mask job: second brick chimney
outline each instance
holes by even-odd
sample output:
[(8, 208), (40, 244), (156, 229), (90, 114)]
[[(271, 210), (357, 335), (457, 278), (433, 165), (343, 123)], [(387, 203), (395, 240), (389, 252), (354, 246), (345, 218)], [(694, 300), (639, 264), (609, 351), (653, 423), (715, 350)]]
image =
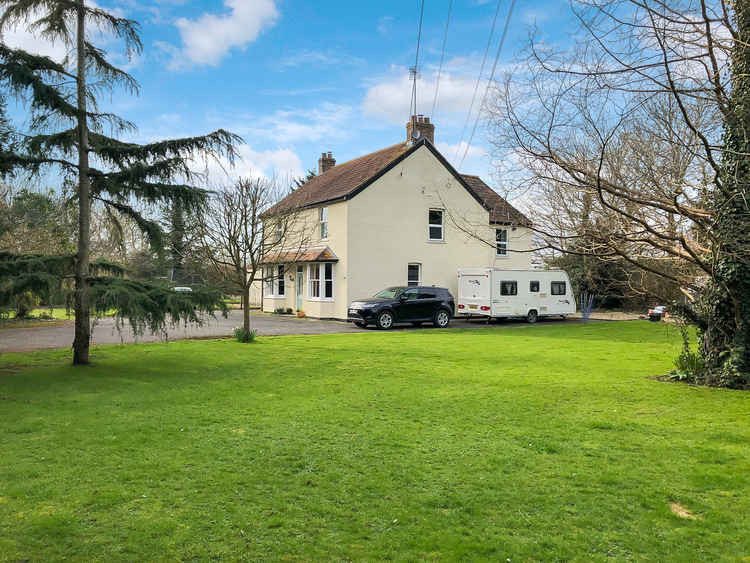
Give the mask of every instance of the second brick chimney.
[(318, 161), (319, 174), (322, 174), (331, 168), (335, 166), (336, 162), (335, 158), (333, 158), (332, 153), (328, 152), (329, 153), (322, 153), (321, 157)]
[[(420, 137), (424, 137), (430, 141), (430, 143), (434, 144), (434, 134), (435, 128), (434, 124), (430, 122), (430, 118), (420, 114), (413, 116), (406, 125), (407, 137), (407, 142), (415, 141)], [(419, 133), (416, 137), (412, 134), (415, 129)]]

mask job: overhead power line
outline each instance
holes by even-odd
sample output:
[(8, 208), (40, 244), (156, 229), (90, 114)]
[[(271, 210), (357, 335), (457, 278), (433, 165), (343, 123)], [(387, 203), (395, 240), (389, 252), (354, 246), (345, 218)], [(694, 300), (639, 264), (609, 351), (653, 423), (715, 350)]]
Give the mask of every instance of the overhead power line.
[(453, 0), (449, 0), (449, 3), (447, 17), (442, 46), (442, 51), (436, 81), (433, 103), (430, 115), (434, 123), (435, 120), (435, 114), (439, 88), (441, 73), (446, 51), (446, 47), (451, 14), (452, 10)]
[(421, 0), (421, 6), (419, 15), (418, 32), (415, 57), (415, 63), (413, 69), (411, 69), (411, 73), (413, 81), (412, 94), (410, 106), (410, 112), (409, 119), (412, 119), (412, 116), (416, 114), (417, 108), (417, 84), (419, 57), (423, 16), (424, 10), (424, 0)]
[(475, 134), (478, 123), (483, 109), (485, 105), (488, 93), (493, 80), (501, 52), (507, 33), (513, 10), (515, 4), (515, 0), (511, 0), (510, 6), (498, 47), (492, 70), (489, 78), (487, 84), (474, 124), (471, 135), (468, 141), (462, 158), (458, 167), (460, 169), (467, 155)]
[(472, 115), (474, 103), (483, 72), (489, 50), (491, 45), (502, 0), (498, 0), (487, 45), (485, 51), (473, 93), (471, 103), (467, 115), (454, 156), (454, 160), (458, 157), (460, 150), (460, 146)]

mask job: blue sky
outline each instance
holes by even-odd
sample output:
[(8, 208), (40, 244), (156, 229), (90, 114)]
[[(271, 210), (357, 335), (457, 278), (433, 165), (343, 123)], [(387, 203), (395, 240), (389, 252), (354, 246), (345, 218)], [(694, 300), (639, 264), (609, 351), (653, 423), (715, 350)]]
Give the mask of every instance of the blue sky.
[[(243, 136), (247, 144), (241, 150), (243, 160), (232, 174), (298, 174), (315, 167), (321, 152), (332, 151), (339, 163), (403, 140), (409, 112), (410, 85), (407, 68), (414, 64), (419, 1), (374, 1), (368, 2), (269, 0), (98, 0), (99, 5), (141, 22), (144, 54), (126, 66), (142, 85), (141, 95), (135, 99), (118, 92), (111, 100), (112, 109), (139, 124), (139, 140), (187, 136), (223, 127)], [(438, 148), (453, 162), (473, 92), (497, 3), (493, 0), (454, 0), (437, 108), (432, 116), (434, 82), (440, 58), (449, 0), (425, 0), (420, 63), (421, 77), (418, 87), (418, 112), (434, 118)], [(500, 61), (501, 73), (524, 44), (533, 22), (549, 41), (564, 38), (572, 26), (566, 1), (530, 2), (518, 0)], [(461, 171), (479, 174), (493, 184), (493, 167), (485, 132), (480, 128)], [(46, 45), (19, 29), (5, 37), (9, 43), (58, 55), (60, 47)], [(511, 0), (503, 0), (485, 74), (487, 76)], [(485, 89), (482, 81), (479, 98)]]

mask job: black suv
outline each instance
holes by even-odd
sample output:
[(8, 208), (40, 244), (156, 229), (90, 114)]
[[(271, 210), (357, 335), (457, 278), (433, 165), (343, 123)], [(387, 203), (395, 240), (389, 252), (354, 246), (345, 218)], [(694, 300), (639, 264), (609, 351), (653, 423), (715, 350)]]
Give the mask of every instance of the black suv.
[(447, 289), (436, 287), (412, 286), (408, 287), (398, 286), (384, 289), (371, 298), (355, 300), (348, 307), (348, 320), (353, 322), (360, 327), (365, 327), (369, 323), (375, 324), (379, 329), (390, 329), (396, 323), (411, 322), (414, 326), (418, 326), (425, 322), (432, 322), (438, 329), (447, 327), (454, 312), (454, 298)]

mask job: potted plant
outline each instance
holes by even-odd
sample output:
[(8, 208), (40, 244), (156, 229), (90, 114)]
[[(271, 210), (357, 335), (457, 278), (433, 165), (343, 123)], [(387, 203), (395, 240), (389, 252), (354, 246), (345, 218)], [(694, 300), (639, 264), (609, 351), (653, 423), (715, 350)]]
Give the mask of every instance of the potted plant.
[(306, 316), (304, 311), (300, 309), (298, 309), (296, 314), (298, 318), (303, 318)]

